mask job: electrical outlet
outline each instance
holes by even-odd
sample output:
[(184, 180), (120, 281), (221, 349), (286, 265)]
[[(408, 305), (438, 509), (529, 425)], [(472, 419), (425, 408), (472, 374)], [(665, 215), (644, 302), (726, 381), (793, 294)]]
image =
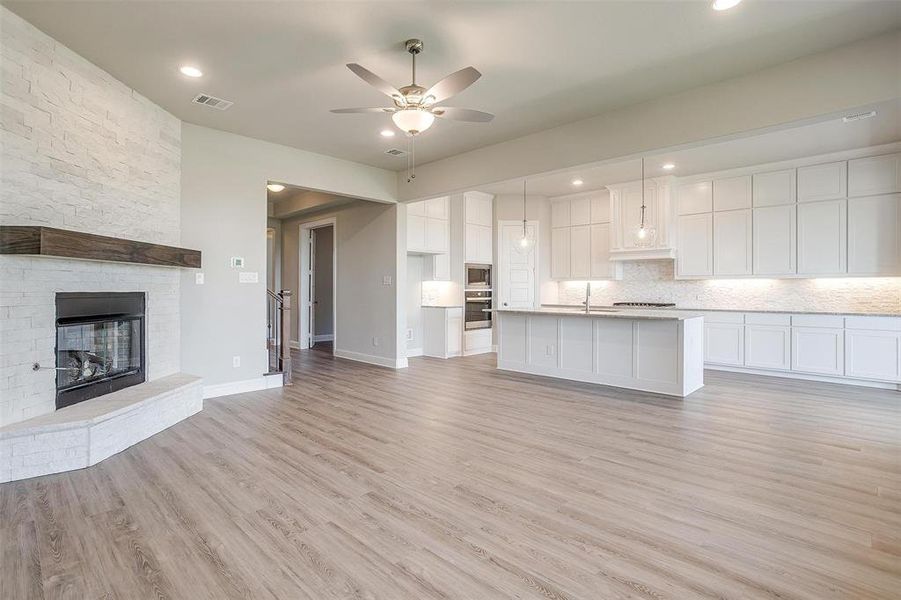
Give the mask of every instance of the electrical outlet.
[(372, 338), (372, 345), (377, 347), (379, 344), (379, 338), (375, 336), (373, 337)]
[(204, 283), (204, 273), (200, 272), (196, 273), (195, 274), (195, 284), (199, 285), (203, 285)]
[(383, 286), (391, 286), (392, 284), (392, 276), (388, 275), (385, 275), (382, 282)]
[(406, 331), (406, 339), (408, 340), (412, 340), (413, 338), (413, 330), (410, 328), (409, 327)]
[(241, 271), (243, 272), (239, 272), (239, 283), (259, 283), (259, 276), (258, 272)]
[(233, 368), (239, 368), (241, 365), (241, 357), (239, 356), (233, 356), (232, 365), (233, 363)]

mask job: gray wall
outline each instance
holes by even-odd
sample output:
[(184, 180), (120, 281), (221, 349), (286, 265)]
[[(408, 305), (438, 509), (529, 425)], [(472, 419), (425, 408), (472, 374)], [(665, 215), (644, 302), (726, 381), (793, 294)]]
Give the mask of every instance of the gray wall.
[(406, 344), (407, 349), (422, 349), (423, 343), (422, 310), (421, 305), (422, 297), (423, 257), (418, 255), (407, 255), (407, 282), (406, 327), (411, 332)]
[(314, 335), (333, 335), (333, 238), (334, 232), (332, 227), (323, 227), (315, 230), (315, 300)]

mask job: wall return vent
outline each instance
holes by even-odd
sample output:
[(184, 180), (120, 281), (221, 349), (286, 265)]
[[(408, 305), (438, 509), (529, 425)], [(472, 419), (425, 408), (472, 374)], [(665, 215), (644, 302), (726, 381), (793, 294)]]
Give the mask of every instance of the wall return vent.
[(225, 110), (232, 106), (234, 102), (229, 101), (206, 94), (199, 94), (193, 98), (192, 102), (210, 107), (219, 110)]

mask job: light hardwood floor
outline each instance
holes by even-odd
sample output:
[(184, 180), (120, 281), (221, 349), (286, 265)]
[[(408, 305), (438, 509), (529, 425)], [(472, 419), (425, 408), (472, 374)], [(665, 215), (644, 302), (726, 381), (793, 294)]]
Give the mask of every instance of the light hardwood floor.
[(586, 599), (899, 599), (901, 593), (901, 393), (709, 372), (705, 388), (684, 400), (494, 371), (493, 354), (450, 360), (412, 359), (410, 369), (395, 371), (332, 358), (321, 352), (304, 352), (296, 359), (296, 386), (207, 401), (204, 412), (92, 468), (0, 486), (0, 599), (22, 598), (487, 599), (503, 598)]

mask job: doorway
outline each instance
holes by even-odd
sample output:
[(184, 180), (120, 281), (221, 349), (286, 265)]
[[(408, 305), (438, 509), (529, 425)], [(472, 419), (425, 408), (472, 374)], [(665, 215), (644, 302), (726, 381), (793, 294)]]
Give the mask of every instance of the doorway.
[(497, 292), (498, 306), (502, 308), (534, 308), (539, 295), (537, 270), (538, 250), (538, 221), (530, 221), (526, 222), (526, 234), (530, 242), (526, 248), (522, 247), (523, 226), (522, 221), (499, 221), (498, 250), (498, 288)]
[(337, 253), (336, 222), (334, 218), (300, 224), (300, 235), (299, 280), (300, 296), (298, 304), (299, 323), (298, 340), (300, 349), (320, 349), (333, 354), (336, 340), (336, 309)]

